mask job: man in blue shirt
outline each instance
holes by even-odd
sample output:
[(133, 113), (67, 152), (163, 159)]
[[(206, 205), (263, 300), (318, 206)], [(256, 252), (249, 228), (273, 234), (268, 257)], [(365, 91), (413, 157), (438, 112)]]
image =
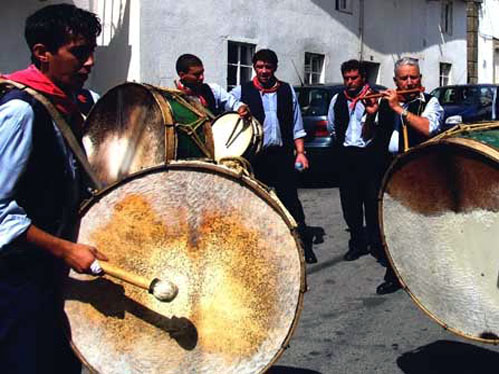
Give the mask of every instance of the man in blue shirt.
[[(81, 365), (71, 351), (63, 332), (63, 307), (60, 290), (69, 267), (81, 272), (90, 272), (90, 266), (96, 258), (107, 259), (93, 247), (76, 243), (77, 212), (84, 190), (81, 181), (83, 176), (73, 154), (45, 107), (24, 91), (13, 89), (0, 97), (0, 360), (2, 367), (10, 373), (81, 373)], [(28, 68), (3, 77), (33, 88), (48, 98), (69, 124), (77, 137), (81, 131), (82, 117), (74, 100), (75, 93), (82, 87), (94, 64), (93, 54), (101, 27), (98, 18), (93, 14), (68, 4), (46, 6), (27, 18), (24, 36), (31, 51), (33, 64)]]
[[(278, 58), (274, 51), (267, 49), (261, 49), (252, 57), (253, 67), (256, 74), (253, 80), (241, 86), (235, 87), (231, 92), (236, 98), (248, 105), (252, 115), (263, 124), (263, 151), (252, 160), (252, 165), (256, 178), (275, 189), (276, 194), (297, 222), (299, 235), (305, 241), (306, 228), (304, 211), (298, 197), (295, 164), (301, 164), (304, 170), (308, 168), (308, 160), (306, 156), (303, 139), (306, 135), (300, 110), (293, 87), (287, 83), (277, 79), (275, 75), (278, 65)], [(313, 253), (309, 249), (306, 254), (306, 262), (317, 262)]]

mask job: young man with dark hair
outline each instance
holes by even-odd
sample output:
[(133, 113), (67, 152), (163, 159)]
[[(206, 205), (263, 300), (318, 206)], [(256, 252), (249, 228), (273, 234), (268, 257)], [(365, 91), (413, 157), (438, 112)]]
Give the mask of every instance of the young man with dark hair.
[[(271, 49), (261, 49), (253, 57), (253, 65), (256, 75), (253, 80), (232, 90), (231, 94), (248, 105), (253, 116), (257, 118), (263, 126), (263, 150), (252, 162), (255, 177), (275, 189), (277, 195), (296, 221), (298, 225), (298, 231), (304, 242), (306, 233), (305, 215), (297, 193), (297, 187), (296, 172), (294, 168), (295, 163), (300, 163), (305, 170), (309, 167), (303, 139), (306, 135), (300, 110), (294, 89), (288, 83), (278, 80), (275, 75), (278, 65), (277, 55)], [(306, 251), (306, 262), (316, 262), (315, 257), (311, 251)]]
[[(380, 247), (381, 243), (377, 217), (377, 196), (381, 175), (381, 164), (382, 156), (374, 145), (374, 126), (375, 114), (363, 101), (363, 97), (372, 91), (366, 80), (366, 74), (361, 62), (354, 60), (349, 60), (340, 65), (346, 90), (335, 95), (331, 101), (328, 113), (328, 128), (337, 145), (340, 170), (340, 196), (343, 215), (350, 232), (349, 248), (343, 259), (347, 261), (352, 261), (369, 252), (369, 246), (373, 249)], [(367, 242), (364, 231), (364, 218), (366, 224)]]
[[(63, 308), (60, 290), (69, 267), (81, 272), (89, 272), (90, 266), (96, 258), (106, 260), (94, 247), (76, 243), (77, 211), (84, 192), (81, 169), (57, 126), (44, 106), (23, 90), (11, 89), (0, 98), (0, 363), (10, 373), (80, 373), (81, 365), (71, 351), (63, 333)], [(33, 64), (26, 69), (3, 77), (32, 88), (47, 97), (71, 127), (76, 137), (81, 133), (82, 117), (75, 103), (75, 93), (82, 87), (94, 64), (93, 54), (101, 27), (99, 20), (94, 14), (67, 4), (46, 6), (26, 19), (25, 37), (31, 52)]]
[(197, 56), (190, 54), (183, 54), (177, 59), (176, 66), (176, 70), (180, 80), (175, 82), (177, 88), (182, 91), (187, 95), (196, 99), (213, 114), (217, 115), (227, 111), (237, 111), (241, 117), (245, 117), (249, 115), (248, 106), (237, 100), (219, 85), (212, 83), (208, 84), (204, 83), (204, 67), (202, 62)]

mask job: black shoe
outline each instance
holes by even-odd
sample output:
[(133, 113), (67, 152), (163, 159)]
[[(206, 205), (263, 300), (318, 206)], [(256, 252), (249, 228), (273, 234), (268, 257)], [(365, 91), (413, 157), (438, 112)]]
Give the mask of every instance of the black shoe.
[(397, 281), (385, 281), (377, 287), (376, 292), (379, 295), (381, 295), (393, 293), (402, 288), (400, 283)]
[(305, 261), (307, 264), (311, 264), (316, 263), (319, 261), (313, 252), (308, 252), (310, 253), (305, 253)]
[(356, 260), (362, 256), (369, 253), (367, 250), (360, 250), (353, 248), (354, 249), (350, 249), (343, 257), (345, 261), (352, 261)]

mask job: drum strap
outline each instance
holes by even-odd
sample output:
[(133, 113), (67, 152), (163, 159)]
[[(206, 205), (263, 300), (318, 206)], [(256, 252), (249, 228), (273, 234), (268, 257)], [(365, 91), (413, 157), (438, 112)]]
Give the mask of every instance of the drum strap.
[(45, 107), (70, 148), (92, 183), (95, 189), (101, 189), (102, 185), (94, 173), (87, 159), (86, 155), (65, 119), (64, 119), (60, 113), (46, 97), (37, 91), (27, 86), (10, 80), (0, 79), (0, 85), (7, 87), (14, 87), (27, 93), (34, 97), (37, 100)]

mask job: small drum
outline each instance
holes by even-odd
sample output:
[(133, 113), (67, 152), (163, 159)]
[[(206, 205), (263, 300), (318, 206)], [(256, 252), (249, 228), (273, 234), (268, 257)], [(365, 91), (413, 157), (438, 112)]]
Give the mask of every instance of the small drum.
[(128, 82), (115, 87), (109, 91), (97, 102), (86, 120), (83, 141), (90, 163), (99, 179), (106, 185), (122, 179), (132, 173), (148, 167), (160, 165), (176, 159), (201, 158), (213, 158), (213, 141), (210, 123), (213, 115), (190, 103), (180, 91), (156, 87), (149, 85)]
[(251, 160), (255, 155), (259, 153), (262, 147), (263, 139), (263, 130), (261, 125), (254, 117), (249, 121), (241, 118), (237, 112), (228, 112), (217, 117), (212, 124), (212, 129), (214, 141), (214, 147), (215, 159), (219, 160), (223, 158), (242, 157)]
[(482, 342), (499, 344), (499, 123), (485, 125), (465, 126), (452, 130), (417, 147), (398, 157), (392, 164), (384, 178), (380, 198), (380, 223), (389, 257), (399, 278), (414, 301), (432, 318), (444, 327), (459, 335)]
[(277, 199), (255, 181), (225, 167), (207, 163), (183, 161), (145, 170), (103, 190), (84, 207), (78, 242), (93, 244), (106, 253), (112, 263), (139, 275), (173, 281), (179, 289), (177, 297), (170, 303), (160, 302), (147, 292), (106, 276), (101, 278), (71, 272), (65, 291), (65, 310), (68, 317), (73, 348), (85, 364), (94, 372), (107, 374), (160, 373), (264, 373), (282, 353), (295, 329), (302, 305), (305, 282), (303, 255), (296, 234), (296, 225)]

